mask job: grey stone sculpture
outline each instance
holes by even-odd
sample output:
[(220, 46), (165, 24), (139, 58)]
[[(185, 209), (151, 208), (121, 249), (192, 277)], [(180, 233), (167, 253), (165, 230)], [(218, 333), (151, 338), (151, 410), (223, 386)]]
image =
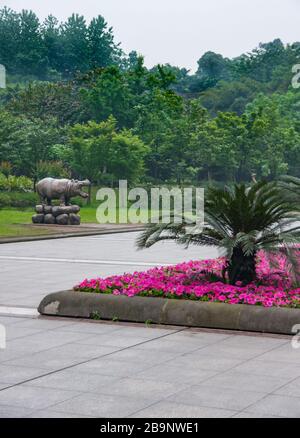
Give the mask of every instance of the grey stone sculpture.
[[(32, 222), (36, 224), (59, 225), (80, 225), (80, 218), (79, 214), (80, 208), (78, 205), (70, 205), (70, 199), (75, 196), (80, 196), (86, 199), (89, 195), (81, 189), (85, 186), (90, 186), (90, 182), (87, 180), (81, 181), (65, 179), (44, 178), (36, 184), (36, 188), (37, 192), (41, 199), (41, 205), (37, 205), (35, 208), (37, 214), (32, 217)], [(52, 206), (52, 200), (57, 199), (60, 201), (60, 205)]]
[(42, 204), (51, 205), (52, 199), (59, 199), (61, 206), (68, 206), (70, 203), (70, 199), (75, 196), (80, 196), (86, 198), (89, 196), (87, 192), (82, 191), (82, 187), (90, 185), (90, 181), (86, 180), (82, 181), (65, 179), (55, 179), (49, 177), (41, 180), (37, 183), (36, 188), (37, 192), (41, 199)]

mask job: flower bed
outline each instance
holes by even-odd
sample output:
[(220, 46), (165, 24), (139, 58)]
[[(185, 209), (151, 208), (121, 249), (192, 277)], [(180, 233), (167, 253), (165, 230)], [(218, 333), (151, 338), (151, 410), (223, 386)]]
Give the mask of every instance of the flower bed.
[[(75, 291), (100, 293), (118, 295), (125, 295), (130, 297), (142, 296), (187, 299), (235, 304), (261, 305), (265, 307), (275, 306), (300, 308), (300, 288), (294, 288), (285, 258), (279, 255), (269, 260), (264, 253), (259, 252), (257, 262), (257, 272), (258, 282), (245, 286), (237, 285), (233, 286), (220, 281), (214, 281), (213, 276), (220, 276), (225, 262), (224, 258), (186, 262), (172, 266), (155, 268), (142, 272), (137, 272), (104, 278), (86, 279), (74, 287)], [(208, 279), (208, 272), (211, 274)]]

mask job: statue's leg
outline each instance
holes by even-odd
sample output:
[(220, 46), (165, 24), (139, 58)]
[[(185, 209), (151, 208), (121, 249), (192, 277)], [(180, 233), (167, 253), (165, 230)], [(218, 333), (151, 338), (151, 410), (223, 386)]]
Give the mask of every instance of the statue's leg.
[(62, 195), (60, 198), (60, 204), (61, 206), (65, 206), (66, 204), (66, 200), (65, 195)]
[(53, 205), (51, 203), (51, 199), (49, 198), (47, 198), (47, 205), (49, 206)]

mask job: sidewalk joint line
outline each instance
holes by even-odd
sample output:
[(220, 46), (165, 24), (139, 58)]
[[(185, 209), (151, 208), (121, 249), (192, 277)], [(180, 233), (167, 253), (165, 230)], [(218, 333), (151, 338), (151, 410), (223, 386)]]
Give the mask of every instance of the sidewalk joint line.
[[(14, 387), (20, 386), (23, 384), (31, 382), (39, 379), (40, 378), (55, 374), (66, 370), (74, 368), (77, 366), (85, 364), (101, 358), (107, 357), (120, 352), (126, 350), (136, 347), (136, 346), (145, 344), (153, 341), (159, 339), (172, 335), (172, 334), (181, 332), (188, 329), (185, 327), (174, 331), (174, 332), (159, 336), (155, 338), (146, 340), (130, 346), (122, 348), (118, 350), (91, 358), (62, 368), (44, 373), (40, 375), (8, 386), (0, 389), (0, 393), (1, 392)], [(52, 347), (48, 349), (40, 352), (41, 353), (55, 348), (57, 347)], [(7, 366), (8, 361), (0, 363)], [(25, 357), (25, 355), (21, 357)], [(67, 345), (68, 343), (64, 344)]]

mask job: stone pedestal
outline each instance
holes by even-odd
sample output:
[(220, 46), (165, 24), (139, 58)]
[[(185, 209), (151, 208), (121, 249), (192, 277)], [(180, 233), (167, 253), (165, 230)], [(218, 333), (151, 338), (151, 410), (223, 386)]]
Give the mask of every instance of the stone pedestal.
[(35, 209), (36, 213), (32, 217), (32, 222), (36, 224), (46, 224), (69, 225), (80, 225), (80, 216), (79, 214), (80, 208), (78, 205), (60, 206), (36, 205)]

